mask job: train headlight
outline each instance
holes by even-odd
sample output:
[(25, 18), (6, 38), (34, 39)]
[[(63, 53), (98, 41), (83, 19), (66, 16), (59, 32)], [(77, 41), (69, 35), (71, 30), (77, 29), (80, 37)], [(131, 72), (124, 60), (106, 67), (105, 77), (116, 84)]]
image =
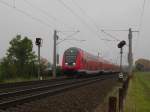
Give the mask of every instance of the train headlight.
[(65, 63), (65, 65), (68, 65), (68, 63)]
[(74, 67), (76, 64), (77, 63), (73, 63)]

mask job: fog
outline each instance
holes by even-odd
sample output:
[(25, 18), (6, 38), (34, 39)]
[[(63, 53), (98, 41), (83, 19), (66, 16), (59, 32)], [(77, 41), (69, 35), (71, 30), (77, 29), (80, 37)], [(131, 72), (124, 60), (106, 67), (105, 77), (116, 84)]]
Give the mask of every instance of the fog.
[[(60, 60), (62, 59), (63, 51), (72, 46), (81, 48), (86, 51), (96, 55), (100, 52), (100, 56), (115, 63), (119, 63), (119, 50), (117, 47), (118, 41), (111, 37), (112, 36), (117, 38), (119, 40), (124, 40), (128, 42), (128, 31), (110, 31), (107, 29), (116, 30), (127, 30), (131, 27), (133, 31), (137, 30), (141, 32), (139, 33), (133, 32), (133, 51), (135, 59), (142, 58), (140, 57), (150, 59), (150, 53), (148, 48), (150, 41), (149, 34), (150, 36), (150, 22), (149, 24), (150, 16), (150, 1), (146, 0), (143, 16), (142, 14), (142, 10), (144, 0), (81, 0), (0, 0), (0, 54), (0, 58), (4, 57), (7, 50), (9, 46), (9, 41), (18, 34), (20, 34), (23, 36), (28, 36), (33, 42), (34, 46), (34, 50), (37, 54), (37, 47), (34, 43), (36, 37), (39, 37), (43, 39), (43, 44), (41, 48), (41, 56), (48, 59), (51, 63), (53, 58), (53, 36), (54, 30), (58, 31), (59, 41), (60, 41), (70, 35), (72, 35), (67, 39), (71, 39), (61, 42), (57, 47), (57, 51), (60, 55)], [(126, 64), (127, 60), (128, 46), (124, 46), (124, 64)], [(107, 33), (101, 32), (102, 28)], [(110, 34), (111, 36), (108, 36), (106, 33)], [(86, 40), (84, 41), (78, 41), (80, 40)], [(107, 41), (111, 39), (113, 41)], [(75, 39), (77, 40), (70, 40)]]

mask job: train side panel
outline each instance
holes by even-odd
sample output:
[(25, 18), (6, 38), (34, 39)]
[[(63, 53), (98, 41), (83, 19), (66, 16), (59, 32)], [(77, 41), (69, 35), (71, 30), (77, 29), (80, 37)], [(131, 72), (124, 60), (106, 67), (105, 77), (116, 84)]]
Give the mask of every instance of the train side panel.
[(70, 74), (75, 73), (74, 75), (78, 75), (78, 73), (87, 74), (100, 73), (105, 72), (109, 73), (107, 72), (114, 72), (118, 70), (118, 66), (111, 63), (106, 60), (103, 60), (103, 59), (96, 56), (90, 54), (78, 48), (76, 48), (72, 47), (65, 51), (64, 55), (63, 56), (62, 67), (63, 71), (70, 73)]

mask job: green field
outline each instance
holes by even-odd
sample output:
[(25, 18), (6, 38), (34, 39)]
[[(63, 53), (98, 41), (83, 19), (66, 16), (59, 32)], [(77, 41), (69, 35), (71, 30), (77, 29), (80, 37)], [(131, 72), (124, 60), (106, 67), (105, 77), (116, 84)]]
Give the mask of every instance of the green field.
[(128, 94), (127, 97), (125, 101), (125, 112), (150, 112), (150, 72), (138, 72), (137, 74), (136, 72), (134, 76), (132, 80), (131, 78), (130, 85), (128, 90)]

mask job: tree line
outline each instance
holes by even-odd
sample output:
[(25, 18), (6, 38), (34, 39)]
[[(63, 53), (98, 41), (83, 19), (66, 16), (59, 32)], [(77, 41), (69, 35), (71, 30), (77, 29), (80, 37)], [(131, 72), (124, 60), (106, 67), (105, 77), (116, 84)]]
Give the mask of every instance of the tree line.
[(137, 60), (136, 59), (135, 64), (136, 70), (141, 71), (150, 71), (150, 60), (141, 58)]
[[(6, 52), (6, 56), (1, 59), (0, 64), (0, 81), (1, 81), (14, 78), (30, 78), (37, 77), (37, 70), (39, 65), (38, 64), (37, 56), (33, 50), (33, 45), (32, 40), (31, 40), (27, 37), (22, 38), (21, 35), (18, 35), (12, 39), (9, 43), (10, 45), (7, 51)], [(41, 71), (45, 69), (47, 66), (42, 63), (41, 64)]]

